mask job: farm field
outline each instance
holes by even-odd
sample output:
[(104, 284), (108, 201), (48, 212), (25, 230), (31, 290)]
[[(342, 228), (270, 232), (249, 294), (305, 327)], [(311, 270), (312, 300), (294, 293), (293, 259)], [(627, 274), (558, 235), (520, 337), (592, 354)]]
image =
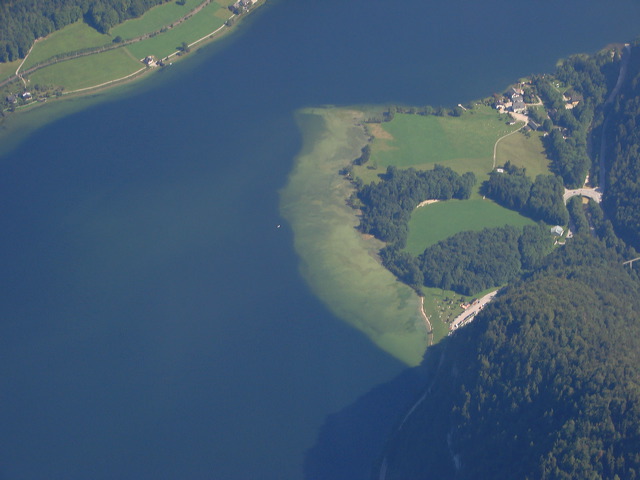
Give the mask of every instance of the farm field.
[(44, 39), (39, 40), (34, 46), (26, 61), (22, 68), (24, 70), (40, 62), (48, 59), (55, 55), (67, 52), (76, 51), (81, 49), (101, 46), (111, 44), (112, 40), (111, 36), (100, 33), (82, 21), (79, 21), (53, 33)]
[(446, 116), (442, 117), (404, 114), (397, 114), (393, 121), (378, 125), (383, 130), (382, 135), (372, 132), (375, 137), (372, 147), (372, 159), (375, 165), (384, 169), (389, 165), (400, 167), (430, 168), (436, 163), (448, 166), (460, 173), (472, 170), (478, 177), (485, 176), (491, 169), (493, 161), (493, 147), (498, 138), (517, 129), (520, 125), (508, 125), (509, 117), (485, 106), (478, 106), (459, 117)]
[(15, 60), (17, 61), (6, 63), (0, 63), (0, 81), (1, 81), (13, 75), (20, 64), (21, 60)]
[(542, 142), (542, 137), (543, 133), (537, 132), (531, 132), (528, 138), (524, 133), (518, 133), (505, 138), (499, 142), (496, 151), (496, 165), (502, 165), (508, 161), (520, 167), (526, 168), (526, 174), (533, 179), (540, 174), (549, 174), (549, 160), (546, 156)]
[(200, 12), (174, 28), (152, 38), (125, 47), (135, 58), (140, 59), (144, 58), (149, 55), (153, 55), (157, 58), (163, 58), (175, 52), (178, 47), (184, 42), (189, 44), (205, 36), (221, 26), (231, 15), (230, 11), (221, 7), (220, 3), (212, 2), (203, 8)]
[(159, 30), (163, 27), (169, 25), (173, 22), (178, 20), (202, 3), (205, 0), (185, 0), (185, 5), (179, 5), (174, 1), (169, 2), (152, 8), (140, 17), (128, 20), (112, 28), (110, 32), (112, 37), (121, 36), (124, 40), (134, 38), (144, 34)]
[(116, 49), (98, 54), (81, 57), (76, 59), (58, 63), (34, 72), (29, 78), (31, 84), (37, 84), (63, 86), (66, 91), (70, 91), (93, 86), (128, 75), (144, 67), (142, 64), (129, 55), (125, 49)]
[(497, 227), (507, 225), (522, 226), (536, 223), (516, 212), (502, 207), (490, 200), (478, 198), (467, 200), (452, 200), (431, 204), (417, 209), (413, 212), (409, 225), (409, 232), (406, 250), (415, 255), (421, 254), (425, 248), (462, 231), (477, 231), (490, 227)]

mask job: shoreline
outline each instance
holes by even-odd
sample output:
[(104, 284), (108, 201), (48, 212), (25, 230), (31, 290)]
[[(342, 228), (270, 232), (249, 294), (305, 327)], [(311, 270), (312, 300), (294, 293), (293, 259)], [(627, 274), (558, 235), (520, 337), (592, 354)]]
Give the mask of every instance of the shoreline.
[[(266, 5), (266, 0), (256, 0), (251, 9), (242, 15), (232, 14), (223, 25), (189, 44), (190, 52), (184, 53), (178, 49), (161, 60), (167, 60), (171, 59), (171, 63), (164, 67), (157, 67), (143, 66), (138, 70), (122, 77), (109, 80), (100, 84), (85, 87), (68, 92), (64, 92), (59, 96), (53, 96), (42, 102), (34, 101), (14, 108), (12, 113), (9, 108), (3, 110), (6, 116), (0, 121), (0, 126), (15, 115), (30, 111), (45, 106), (88, 95), (101, 95), (113, 89), (139, 81), (159, 72), (177, 62), (189, 58), (200, 49), (221, 39), (233, 32), (242, 24), (244, 19), (250, 16), (260, 7)], [(27, 59), (34, 45), (43, 38), (35, 40), (29, 52), (21, 62), (15, 74), (15, 78), (7, 84), (20, 80), (24, 83), (23, 73), (18, 73)], [(186, 16), (195, 15), (193, 11)], [(126, 48), (125, 44), (117, 48)], [(231, 24), (226, 23), (233, 19)], [(197, 10), (202, 9), (201, 5)], [(96, 54), (101, 52), (93, 52)]]
[(360, 331), (381, 349), (409, 366), (419, 365), (429, 343), (429, 329), (423, 315), (419, 298), (415, 291), (401, 282), (379, 262), (378, 252), (384, 244), (375, 238), (363, 236), (357, 228), (359, 221), (355, 210), (345, 202), (354, 191), (354, 185), (339, 172), (358, 156), (370, 137), (363, 123), (364, 107), (329, 107), (325, 108), (308, 108), (297, 112), (298, 123), (303, 134), (303, 148), (296, 158), (286, 186), (280, 192), (280, 212), (292, 228), (294, 245), (298, 257), (301, 274), (313, 292), (338, 318)]

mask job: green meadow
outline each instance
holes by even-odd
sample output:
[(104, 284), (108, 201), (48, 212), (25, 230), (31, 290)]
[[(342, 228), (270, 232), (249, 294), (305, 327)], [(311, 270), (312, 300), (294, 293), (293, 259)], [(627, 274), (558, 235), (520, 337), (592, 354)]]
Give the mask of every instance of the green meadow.
[(427, 205), (414, 210), (409, 225), (409, 233), (406, 250), (415, 255), (421, 254), (425, 248), (462, 231), (478, 231), (484, 228), (498, 227), (506, 225), (522, 226), (530, 224), (534, 224), (533, 220), (523, 216), (516, 212), (505, 208), (488, 199), (476, 198), (468, 200), (451, 200)]
[(498, 143), (496, 154), (496, 165), (502, 165), (508, 161), (518, 166), (526, 168), (527, 174), (533, 179), (540, 174), (549, 174), (549, 159), (546, 157), (542, 140), (543, 133), (539, 132), (530, 132), (529, 136), (519, 132), (505, 138)]
[(162, 4), (152, 8), (140, 17), (128, 20), (110, 30), (111, 37), (121, 36), (124, 40), (140, 36), (144, 34), (156, 31), (180, 19), (203, 2), (203, 0), (185, 0), (185, 5), (179, 5), (174, 1)]
[(66, 92), (99, 85), (108, 81), (126, 76), (135, 72), (144, 66), (123, 49), (116, 49), (105, 52), (58, 63), (36, 71), (29, 77), (31, 84), (56, 85), (65, 87)]
[[(93, 86), (124, 77), (142, 68), (139, 60), (151, 54), (161, 59), (175, 52), (182, 42), (193, 43), (221, 26), (232, 15), (226, 7), (232, 2), (228, 0), (216, 0), (207, 5), (199, 12), (179, 25), (144, 41), (110, 51), (66, 61), (39, 70), (30, 75), (29, 79), (32, 83), (64, 87), (67, 92)], [(77, 22), (62, 29), (37, 42), (24, 64), (23, 70), (58, 54), (111, 44), (114, 37), (131, 38), (158, 30), (182, 17), (201, 4), (203, 0), (186, 0), (186, 5), (179, 5), (173, 1), (153, 8), (137, 19), (132, 19), (112, 29), (109, 35), (101, 34), (83, 22)], [(14, 63), (1, 66), (0, 77), (13, 75), (19, 63)]]
[(0, 81), (1, 81), (13, 75), (20, 64), (22, 60), (15, 60), (17, 61), (6, 63), (0, 63)]
[(189, 44), (211, 33), (224, 24), (231, 14), (228, 10), (224, 8), (218, 3), (212, 2), (195, 15), (179, 25), (161, 34), (143, 41), (135, 43), (125, 47), (135, 58), (142, 59), (149, 55), (153, 55), (157, 58), (163, 58), (175, 52), (182, 42)]
[(307, 110), (297, 116), (304, 136), (304, 145), (286, 186), (281, 192), (280, 211), (293, 228), (295, 249), (300, 259), (301, 273), (313, 291), (335, 315), (362, 332), (380, 348), (409, 365), (417, 365), (421, 360), (427, 345), (427, 328), (419, 312), (420, 300), (413, 290), (398, 281), (377, 259), (377, 253), (383, 244), (375, 239), (363, 235), (356, 230), (358, 220), (353, 209), (346, 205), (345, 199), (354, 191), (352, 185), (337, 172), (358, 155), (366, 140), (366, 133), (353, 122), (360, 113), (340, 109)]
[[(382, 170), (391, 165), (399, 167), (432, 168), (435, 163), (447, 166), (460, 173), (472, 170), (481, 181), (491, 171), (493, 162), (493, 150), (495, 143), (500, 137), (517, 129), (521, 125), (508, 125), (509, 118), (486, 106), (476, 106), (459, 117), (445, 116), (426, 116), (407, 114), (397, 114), (391, 122), (381, 124), (372, 132), (375, 137), (372, 147), (372, 165)], [(383, 130), (382, 134), (376, 132), (379, 127)]]
[[(496, 140), (516, 130), (521, 125), (507, 125), (508, 118), (486, 107), (478, 107), (460, 117), (426, 117), (415, 115), (397, 115), (393, 121), (382, 124), (368, 124), (365, 132), (355, 125), (365, 114), (341, 109), (322, 109), (308, 110), (298, 116), (304, 137), (304, 145), (286, 187), (281, 193), (281, 212), (293, 227), (295, 247), (300, 257), (301, 272), (315, 293), (339, 317), (360, 330), (381, 348), (410, 365), (419, 362), (427, 343), (426, 327), (419, 313), (419, 299), (411, 289), (398, 281), (380, 264), (377, 254), (383, 243), (357, 231), (358, 220), (353, 210), (345, 202), (354, 189), (338, 172), (358, 156), (369, 134), (374, 136), (369, 164), (354, 168), (353, 173), (365, 181), (377, 181), (388, 165), (431, 169), (436, 162), (460, 172), (473, 171), (480, 181), (486, 178), (493, 165), (493, 151)], [(428, 246), (460, 232), (507, 225), (524, 226), (534, 221), (483, 198), (476, 192), (469, 201), (454, 200), (426, 205), (413, 213), (409, 226), (408, 251), (417, 256)], [(424, 308), (431, 321), (435, 342), (448, 334), (448, 325), (461, 311), (461, 296), (449, 291), (423, 287)], [(519, 159), (533, 173), (545, 171), (546, 165), (539, 136), (513, 133), (500, 155), (520, 152)]]
[(44, 39), (39, 40), (34, 46), (23, 66), (23, 70), (38, 63), (48, 59), (58, 54), (111, 44), (112, 38), (108, 35), (102, 34), (82, 21), (79, 21), (53, 33)]
[[(431, 169), (437, 163), (451, 168), (459, 173), (471, 171), (476, 175), (479, 187), (493, 167), (494, 145), (496, 149), (496, 164), (500, 165), (509, 160), (518, 165), (525, 167), (531, 176), (549, 173), (549, 161), (545, 155), (540, 133), (532, 132), (526, 135), (516, 131), (522, 124), (509, 125), (511, 118), (485, 106), (477, 106), (458, 117), (423, 116), (408, 114), (397, 114), (392, 121), (380, 124), (367, 124), (367, 130), (374, 138), (371, 147), (371, 156), (367, 165), (354, 167), (353, 174), (362, 179), (364, 183), (379, 181), (379, 176), (390, 165), (404, 168)], [(409, 232), (406, 250), (414, 255), (419, 255), (426, 247), (460, 232), (507, 225), (522, 226), (535, 223), (532, 220), (482, 197), (477, 190), (468, 201), (453, 200), (426, 205), (414, 211), (409, 224)], [(453, 292), (423, 287), (425, 311), (432, 321), (435, 341), (439, 340), (448, 333), (447, 324), (463, 311), (459, 306), (460, 295)]]

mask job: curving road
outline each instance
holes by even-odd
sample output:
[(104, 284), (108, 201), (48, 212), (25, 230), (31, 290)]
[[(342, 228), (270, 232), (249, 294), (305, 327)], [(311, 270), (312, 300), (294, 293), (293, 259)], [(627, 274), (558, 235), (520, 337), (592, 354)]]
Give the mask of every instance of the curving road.
[(565, 205), (569, 199), (574, 196), (582, 196), (587, 197), (592, 199), (598, 203), (601, 203), (602, 199), (602, 189), (599, 187), (595, 188), (583, 188), (570, 190), (565, 188), (565, 192), (563, 196), (564, 201)]

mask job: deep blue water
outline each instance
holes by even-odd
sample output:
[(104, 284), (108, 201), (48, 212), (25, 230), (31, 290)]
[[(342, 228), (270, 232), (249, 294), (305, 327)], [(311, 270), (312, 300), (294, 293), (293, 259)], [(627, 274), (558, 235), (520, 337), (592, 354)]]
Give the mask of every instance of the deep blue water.
[[(307, 478), (320, 478), (328, 457), (313, 454), (338, 438), (364, 464), (372, 453), (373, 432), (363, 433), (365, 422), (349, 419), (356, 399), (402, 372), (403, 367), (333, 316), (311, 294), (299, 275), (290, 232), (278, 213), (278, 189), (283, 187), (301, 141), (291, 112), (307, 105), (368, 103), (453, 104), (496, 92), (523, 74), (552, 70), (557, 57), (635, 38), (640, 4), (634, 1), (589, 2), (545, 0), (517, 8), (512, 2), (353, 0), (279, 0), (271, 3), (244, 25), (238, 35), (175, 66), (140, 88), (139, 94), (93, 107), (44, 127), (0, 161), (0, 313), (0, 479), (303, 479), (303, 463), (307, 461)], [(367, 478), (368, 472), (354, 467), (344, 449), (331, 478)], [(382, 399), (371, 409), (380, 417), (381, 403), (402, 401)], [(354, 428), (334, 428), (337, 418)], [(323, 424), (331, 413), (328, 424), (312, 450)]]

